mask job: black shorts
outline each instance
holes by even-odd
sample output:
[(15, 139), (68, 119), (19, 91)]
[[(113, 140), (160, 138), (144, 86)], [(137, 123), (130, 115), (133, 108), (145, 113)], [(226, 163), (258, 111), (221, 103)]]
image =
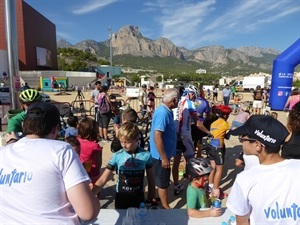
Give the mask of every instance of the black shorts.
[(167, 169), (162, 167), (161, 160), (155, 159), (153, 158), (152, 160), (154, 176), (155, 178), (155, 183), (158, 188), (165, 189), (169, 187), (170, 183), (170, 179), (171, 169), (169, 168)]
[(215, 161), (216, 165), (224, 165), (225, 150), (225, 146), (221, 148), (210, 146), (209, 147), (209, 158), (211, 161)]
[(99, 127), (104, 128), (108, 128), (111, 117), (111, 113), (109, 112), (110, 113), (100, 114), (98, 111), (98, 123)]
[(115, 196), (115, 208), (118, 209), (126, 209), (130, 207), (134, 207), (138, 208), (141, 202), (145, 202), (145, 200), (144, 193), (121, 193), (117, 192)]
[(213, 92), (213, 97), (218, 97), (218, 93)]

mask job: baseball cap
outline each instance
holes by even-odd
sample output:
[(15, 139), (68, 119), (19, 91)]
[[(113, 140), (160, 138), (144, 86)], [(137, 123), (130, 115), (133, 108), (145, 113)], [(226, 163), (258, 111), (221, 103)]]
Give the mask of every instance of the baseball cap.
[(258, 115), (252, 115), (245, 123), (244, 125), (231, 131), (230, 134), (233, 135), (247, 135), (250, 137), (255, 139), (265, 145), (271, 147), (279, 147), (283, 142), (288, 135), (289, 133), (283, 124), (277, 120), (270, 116)]
[[(43, 102), (35, 102), (28, 107), (26, 112), (25, 119), (30, 118), (44, 118), (44, 120), (50, 120), (54, 122), (60, 123), (60, 114), (58, 109), (56, 106), (49, 103)], [(37, 109), (41, 109), (39, 111), (35, 110)]]

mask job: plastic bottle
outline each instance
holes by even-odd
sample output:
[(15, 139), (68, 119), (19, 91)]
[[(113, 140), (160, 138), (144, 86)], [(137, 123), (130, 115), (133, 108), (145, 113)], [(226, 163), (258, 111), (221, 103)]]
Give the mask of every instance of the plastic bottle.
[(146, 206), (144, 202), (140, 203), (140, 205), (138, 211), (138, 216), (141, 222), (142, 225), (145, 221), (147, 214), (147, 210)]
[(228, 223), (228, 225), (236, 225), (236, 220), (235, 216), (230, 216)]

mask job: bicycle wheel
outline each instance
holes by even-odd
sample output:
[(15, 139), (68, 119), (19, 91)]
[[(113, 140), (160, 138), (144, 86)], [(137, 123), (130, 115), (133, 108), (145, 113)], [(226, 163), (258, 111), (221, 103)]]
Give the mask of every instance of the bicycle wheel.
[(95, 116), (95, 106), (91, 106), (89, 110), (89, 115), (93, 117)]
[(236, 95), (238, 99), (242, 100), (243, 99), (243, 95), (241, 93), (237, 93)]

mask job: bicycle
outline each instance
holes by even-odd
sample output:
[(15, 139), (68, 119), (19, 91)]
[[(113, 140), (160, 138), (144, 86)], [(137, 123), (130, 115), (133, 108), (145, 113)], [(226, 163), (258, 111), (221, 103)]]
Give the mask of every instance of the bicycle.
[(236, 94), (235, 92), (235, 97), (240, 100), (244, 99), (243, 98), (243, 94), (242, 94), (238, 92)]

